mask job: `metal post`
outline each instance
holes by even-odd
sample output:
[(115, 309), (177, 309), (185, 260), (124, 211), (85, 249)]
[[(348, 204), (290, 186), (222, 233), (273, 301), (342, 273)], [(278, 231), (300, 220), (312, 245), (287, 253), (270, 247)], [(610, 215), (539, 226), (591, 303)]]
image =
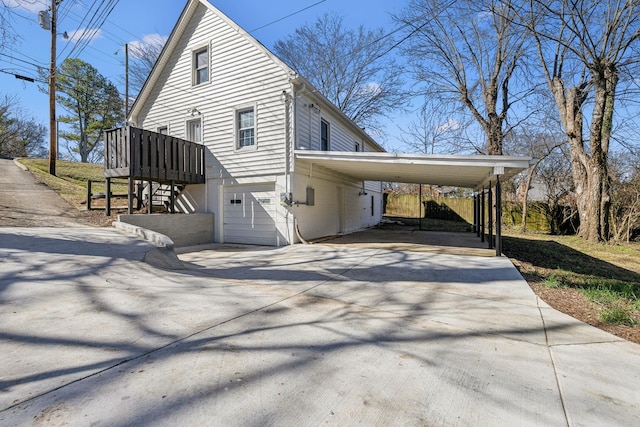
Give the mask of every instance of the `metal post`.
[(488, 237), (487, 235), (488, 241), (488, 248), (492, 250), (494, 246), (493, 237), (493, 195), (491, 182), (489, 182), (488, 195)]
[(485, 229), (485, 190), (483, 186), (481, 196), (480, 217), (480, 224), (481, 231), (480, 235), (481, 239), (481, 243), (485, 241), (485, 237), (484, 233)]
[(501, 199), (501, 184), (498, 175), (496, 183), (496, 256), (502, 256), (502, 246), (501, 223), (502, 212)]
[[(420, 217), (419, 230), (422, 231), (423, 229), (423, 221), (422, 206), (423, 203), (422, 198), (422, 184), (419, 184), (419, 204), (418, 208)], [(425, 213), (426, 215), (426, 210)]]
[(473, 201), (474, 203), (473, 208), (474, 212), (473, 225), (473, 230), (478, 236), (479, 234), (478, 219), (478, 196), (476, 192), (473, 197)]

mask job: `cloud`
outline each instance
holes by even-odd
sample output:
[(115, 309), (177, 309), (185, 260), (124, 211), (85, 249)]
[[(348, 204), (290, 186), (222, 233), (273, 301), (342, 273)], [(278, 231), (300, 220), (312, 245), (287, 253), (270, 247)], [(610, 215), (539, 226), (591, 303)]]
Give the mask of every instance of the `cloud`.
[(449, 118), (445, 123), (439, 126), (438, 125), (437, 131), (440, 132), (446, 132), (453, 131), (461, 129), (462, 125), (457, 121), (453, 119)]
[(138, 59), (143, 56), (147, 50), (151, 50), (159, 52), (166, 42), (168, 37), (156, 33), (154, 34), (148, 34), (143, 36), (141, 40), (136, 40), (129, 42), (129, 49), (130, 55), (134, 58)]
[(84, 28), (86, 29), (79, 29), (71, 31), (67, 31), (68, 38), (69, 42), (73, 43), (77, 43), (82, 39), (88, 39), (88, 44), (101, 37), (102, 37), (102, 31), (99, 29)]
[(2, 4), (7, 7), (14, 8), (18, 8), (27, 11), (31, 13), (37, 13), (43, 10), (47, 10), (50, 5), (45, 3), (45, 0), (2, 0)]
[(364, 85), (359, 88), (358, 87), (357, 93), (358, 95), (369, 96), (375, 96), (381, 93), (382, 92), (382, 88), (380, 84), (373, 82)]

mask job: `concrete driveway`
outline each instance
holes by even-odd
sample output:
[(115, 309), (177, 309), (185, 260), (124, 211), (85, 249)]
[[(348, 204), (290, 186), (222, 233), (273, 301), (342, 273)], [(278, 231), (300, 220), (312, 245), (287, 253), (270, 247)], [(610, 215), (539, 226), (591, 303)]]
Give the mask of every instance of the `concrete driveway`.
[(332, 244), (298, 245), (282, 248), (216, 246), (180, 254), (186, 269), (160, 270), (142, 261), (156, 250), (149, 243), (112, 229), (80, 228), (0, 228), (0, 425), (189, 426), (230, 425), (440, 425), (623, 426), (640, 425), (640, 347), (575, 320), (552, 309), (537, 299), (507, 258)]

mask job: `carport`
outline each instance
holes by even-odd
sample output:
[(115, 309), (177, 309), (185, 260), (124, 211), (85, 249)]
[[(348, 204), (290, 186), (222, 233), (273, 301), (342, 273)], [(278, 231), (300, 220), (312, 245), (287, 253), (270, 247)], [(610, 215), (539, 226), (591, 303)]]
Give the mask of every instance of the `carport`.
[[(407, 154), (368, 152), (340, 152), (295, 150), (294, 154), (296, 162), (307, 162), (312, 172), (314, 167), (319, 167), (352, 177), (357, 180), (395, 182), (449, 186), (474, 189), (474, 231), (483, 242), (487, 240), (489, 249), (495, 248), (497, 257), (502, 254), (501, 218), (502, 214), (502, 195), (501, 182), (530, 167), (531, 157), (472, 155), (468, 156)], [(495, 242), (493, 226), (495, 221)]]

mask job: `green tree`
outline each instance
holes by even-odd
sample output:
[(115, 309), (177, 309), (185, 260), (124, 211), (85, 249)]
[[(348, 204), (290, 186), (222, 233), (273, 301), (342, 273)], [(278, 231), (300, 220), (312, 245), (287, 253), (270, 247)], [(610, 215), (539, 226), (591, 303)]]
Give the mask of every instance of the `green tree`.
[(60, 137), (66, 140), (70, 151), (78, 155), (82, 162), (99, 161), (103, 158), (102, 146), (104, 130), (112, 128), (122, 124), (123, 114), (123, 102), (115, 85), (103, 76), (91, 65), (77, 58), (68, 58), (62, 63), (57, 76), (57, 90), (56, 101), (70, 114), (60, 116), (57, 120), (68, 125), (68, 129), (60, 132)]

